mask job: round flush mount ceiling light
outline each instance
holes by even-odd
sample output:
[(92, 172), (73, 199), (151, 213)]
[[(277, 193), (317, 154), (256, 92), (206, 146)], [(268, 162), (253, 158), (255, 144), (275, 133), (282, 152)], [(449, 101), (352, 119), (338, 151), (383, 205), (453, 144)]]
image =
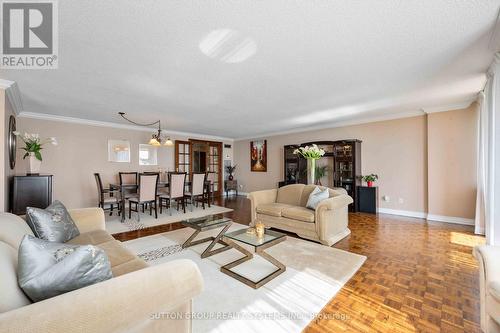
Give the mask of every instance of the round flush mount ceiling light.
[(210, 32), (203, 38), (199, 44), (200, 50), (208, 57), (227, 63), (240, 63), (252, 57), (257, 52), (257, 44), (252, 38), (245, 35), (238, 31), (230, 29), (218, 29)]

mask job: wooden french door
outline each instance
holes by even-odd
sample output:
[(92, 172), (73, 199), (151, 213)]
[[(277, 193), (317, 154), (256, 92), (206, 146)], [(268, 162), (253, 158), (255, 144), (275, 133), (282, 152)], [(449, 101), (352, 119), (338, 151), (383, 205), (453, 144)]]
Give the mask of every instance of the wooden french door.
[(201, 140), (190, 139), (186, 141), (175, 140), (175, 170), (181, 172), (186, 172), (190, 175), (193, 171), (200, 172), (209, 172), (209, 177), (213, 184), (214, 196), (220, 196), (223, 190), (222, 181), (222, 142), (207, 141)]

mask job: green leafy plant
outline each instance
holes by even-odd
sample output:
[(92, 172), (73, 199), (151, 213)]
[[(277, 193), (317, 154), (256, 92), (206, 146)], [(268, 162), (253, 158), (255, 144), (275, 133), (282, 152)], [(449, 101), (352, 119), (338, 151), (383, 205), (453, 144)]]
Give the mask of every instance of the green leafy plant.
[(322, 185), (321, 183), (321, 179), (326, 176), (327, 172), (330, 170), (329, 166), (325, 165), (321, 166), (316, 166), (315, 168), (315, 172), (316, 184), (318, 185)]
[(374, 174), (369, 174), (371, 175), (366, 175), (361, 177), (362, 180), (366, 182), (371, 182), (369, 181), (373, 182), (377, 180), (378, 179), (378, 175)]
[(24, 159), (29, 156), (32, 152), (38, 160), (42, 161), (41, 151), (44, 145), (49, 143), (53, 145), (58, 145), (56, 138), (52, 137), (44, 140), (41, 140), (38, 134), (32, 134), (26, 133), (22, 134), (18, 132), (13, 132), (16, 136), (21, 138), (25, 145), (25, 146), (20, 149), (26, 150), (23, 158)]

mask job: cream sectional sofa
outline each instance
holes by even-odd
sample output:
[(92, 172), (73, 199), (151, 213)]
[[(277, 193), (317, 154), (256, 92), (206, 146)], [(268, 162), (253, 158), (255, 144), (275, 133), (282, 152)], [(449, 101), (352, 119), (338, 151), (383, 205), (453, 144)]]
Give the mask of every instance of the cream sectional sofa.
[(500, 333), (500, 246), (489, 246), (483, 245), (475, 247), (473, 253), (479, 264), (479, 273), (480, 277), (479, 281), (480, 285), (480, 311), (481, 328), (484, 333)]
[[(99, 208), (88, 208), (69, 211), (80, 231), (80, 235), (68, 242), (74, 244), (91, 244), (102, 248), (107, 254), (110, 260), (114, 277), (106, 281), (35, 303), (31, 303), (17, 284), (17, 263), (18, 247), (25, 234), (34, 235), (25, 221), (18, 216), (7, 213), (0, 213), (0, 332), (11, 332), (63, 333), (72, 332), (191, 332), (191, 320), (182, 314), (188, 314), (191, 310), (192, 298), (200, 293), (203, 287), (203, 280), (195, 263), (188, 260), (177, 260), (154, 266), (149, 266), (122, 245), (105, 231), (104, 211)], [(172, 312), (181, 314), (177, 319), (166, 315)]]
[[(354, 201), (343, 188), (329, 189), (330, 197), (322, 201), (315, 210), (308, 209), (306, 206), (309, 196), (316, 186), (315, 185), (293, 184), (276, 189), (258, 191), (249, 193), (248, 196), (251, 202), (251, 212), (252, 226), (257, 219), (267, 226), (292, 232), (303, 238), (321, 242), (322, 244), (330, 246), (349, 235), (350, 231), (348, 228), (348, 205)], [(318, 186), (322, 189), (325, 187)]]

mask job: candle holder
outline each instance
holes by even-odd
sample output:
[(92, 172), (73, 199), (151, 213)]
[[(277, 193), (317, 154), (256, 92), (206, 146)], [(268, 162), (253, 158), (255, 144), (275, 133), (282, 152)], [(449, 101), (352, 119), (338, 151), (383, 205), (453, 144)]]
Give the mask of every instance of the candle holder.
[(265, 225), (263, 223), (259, 222), (258, 221), (255, 225), (255, 229), (256, 231), (257, 237), (261, 238), (264, 237), (265, 231)]

